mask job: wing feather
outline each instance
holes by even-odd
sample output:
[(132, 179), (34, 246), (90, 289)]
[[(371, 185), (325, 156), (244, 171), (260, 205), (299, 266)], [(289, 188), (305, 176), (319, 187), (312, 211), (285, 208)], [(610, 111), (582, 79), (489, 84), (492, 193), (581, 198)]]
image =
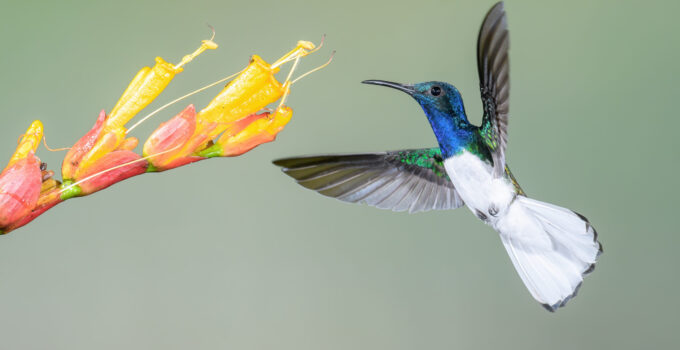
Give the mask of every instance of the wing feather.
[(503, 176), (505, 165), (505, 151), (507, 143), (507, 131), (509, 112), (509, 35), (506, 16), (503, 2), (499, 2), (488, 12), (479, 32), (477, 54), (481, 96), (483, 104), (484, 114), (481, 129), (481, 133), (491, 152), (494, 163), (494, 172), (497, 177)]
[(412, 212), (453, 209), (462, 206), (463, 202), (446, 174), (438, 148), (430, 148), (377, 153), (336, 155), (319, 155), (275, 160), (274, 164), (282, 167), (284, 172), (295, 179), (302, 186), (316, 191), (323, 195), (354, 203), (365, 203), (378, 208)]

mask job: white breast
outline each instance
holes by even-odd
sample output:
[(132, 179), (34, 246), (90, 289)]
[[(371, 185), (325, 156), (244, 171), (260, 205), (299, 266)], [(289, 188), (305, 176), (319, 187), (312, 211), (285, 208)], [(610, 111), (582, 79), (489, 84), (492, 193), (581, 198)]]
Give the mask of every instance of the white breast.
[(510, 181), (504, 178), (494, 178), (492, 166), (483, 161), (473, 154), (464, 150), (462, 153), (449, 158), (444, 161), (444, 166), (458, 193), (473, 213), (482, 219), (493, 225), (501, 215), (505, 212), (515, 196), (515, 190)]

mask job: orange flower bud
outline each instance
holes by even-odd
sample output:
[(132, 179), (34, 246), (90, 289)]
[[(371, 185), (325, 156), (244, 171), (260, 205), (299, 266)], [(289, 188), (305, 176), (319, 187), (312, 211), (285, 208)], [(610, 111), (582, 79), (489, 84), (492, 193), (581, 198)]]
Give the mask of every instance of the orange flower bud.
[(250, 123), (238, 133), (232, 135), (228, 131), (223, 134), (217, 142), (222, 148), (222, 156), (237, 156), (249, 151), (259, 145), (265, 143), (275, 140), (277, 135), (291, 119), (292, 115), (292, 109), (286, 106), (280, 106), (273, 114), (267, 113), (257, 115), (257, 118)]
[(65, 158), (62, 167), (62, 175), (65, 180), (76, 180), (84, 178), (86, 173), (91, 173), (90, 169), (108, 154), (114, 151), (134, 149), (139, 141), (135, 138), (124, 139), (125, 135), (114, 132), (106, 132), (105, 127), (109, 117), (107, 117), (104, 110), (102, 110), (93, 128), (84, 136), (70, 149)]
[[(196, 134), (196, 115), (194, 105), (189, 105), (187, 108), (168, 121), (161, 124), (157, 130), (153, 132), (144, 145), (143, 152), (153, 167), (158, 170), (166, 170), (199, 160), (204, 158), (192, 155), (197, 147), (209, 141), (208, 135), (202, 134)], [(210, 130), (210, 126), (203, 126), (200, 130)]]
[(63, 161), (62, 168), (62, 175), (64, 179), (74, 179), (77, 171), (83, 158), (91, 149), (97, 140), (98, 138), (106, 118), (106, 113), (102, 109), (95, 124), (90, 131), (86, 133), (83, 137), (76, 142), (66, 155)]
[(79, 185), (81, 191), (80, 195), (87, 195), (106, 188), (116, 183), (131, 177), (145, 173), (148, 166), (147, 161), (143, 159), (137, 154), (128, 150), (119, 150), (107, 154), (98, 160), (95, 164), (82, 174)]
[[(70, 149), (65, 158), (62, 167), (62, 173), (66, 187), (70, 188), (75, 182), (82, 181), (77, 188), (73, 191), (69, 191), (62, 195), (63, 200), (75, 195), (86, 195), (107, 187), (114, 183), (144, 172), (147, 165), (146, 161), (142, 161), (140, 156), (131, 151), (138, 143), (137, 138), (119, 139), (125, 135), (120, 135), (114, 132), (106, 132), (105, 128), (108, 118), (102, 109), (94, 127)], [(86, 181), (81, 180), (100, 172), (105, 172), (100, 175)], [(125, 166), (121, 166), (125, 163), (136, 160), (141, 161)], [(88, 158), (91, 154), (96, 154), (98, 157)], [(107, 172), (112, 168), (116, 169)]]
[(240, 120), (232, 124), (230, 128), (221, 136), (215, 144), (198, 152), (197, 155), (202, 157), (237, 156), (249, 151), (259, 145), (265, 143), (273, 141), (277, 135), (291, 119), (292, 115), (292, 109), (286, 106), (280, 106), (273, 114), (268, 112), (259, 114), (254, 114)]

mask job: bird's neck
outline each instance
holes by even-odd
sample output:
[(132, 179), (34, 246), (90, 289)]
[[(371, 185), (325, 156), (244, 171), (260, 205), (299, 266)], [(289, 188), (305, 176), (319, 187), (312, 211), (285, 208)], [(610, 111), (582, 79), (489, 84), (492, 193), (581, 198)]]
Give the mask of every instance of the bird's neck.
[(438, 109), (427, 106), (423, 106), (424, 111), (431, 125), (442, 152), (442, 156), (446, 159), (467, 149), (475, 142), (475, 127), (468, 122), (464, 109), (462, 107), (448, 112), (443, 112)]

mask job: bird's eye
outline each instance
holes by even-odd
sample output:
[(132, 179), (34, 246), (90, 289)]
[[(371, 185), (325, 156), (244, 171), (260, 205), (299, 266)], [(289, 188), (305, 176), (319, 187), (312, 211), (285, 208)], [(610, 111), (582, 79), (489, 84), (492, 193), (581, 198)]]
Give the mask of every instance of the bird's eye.
[(442, 93), (442, 89), (438, 86), (432, 86), (430, 90), (430, 94), (433, 96), (438, 96)]

